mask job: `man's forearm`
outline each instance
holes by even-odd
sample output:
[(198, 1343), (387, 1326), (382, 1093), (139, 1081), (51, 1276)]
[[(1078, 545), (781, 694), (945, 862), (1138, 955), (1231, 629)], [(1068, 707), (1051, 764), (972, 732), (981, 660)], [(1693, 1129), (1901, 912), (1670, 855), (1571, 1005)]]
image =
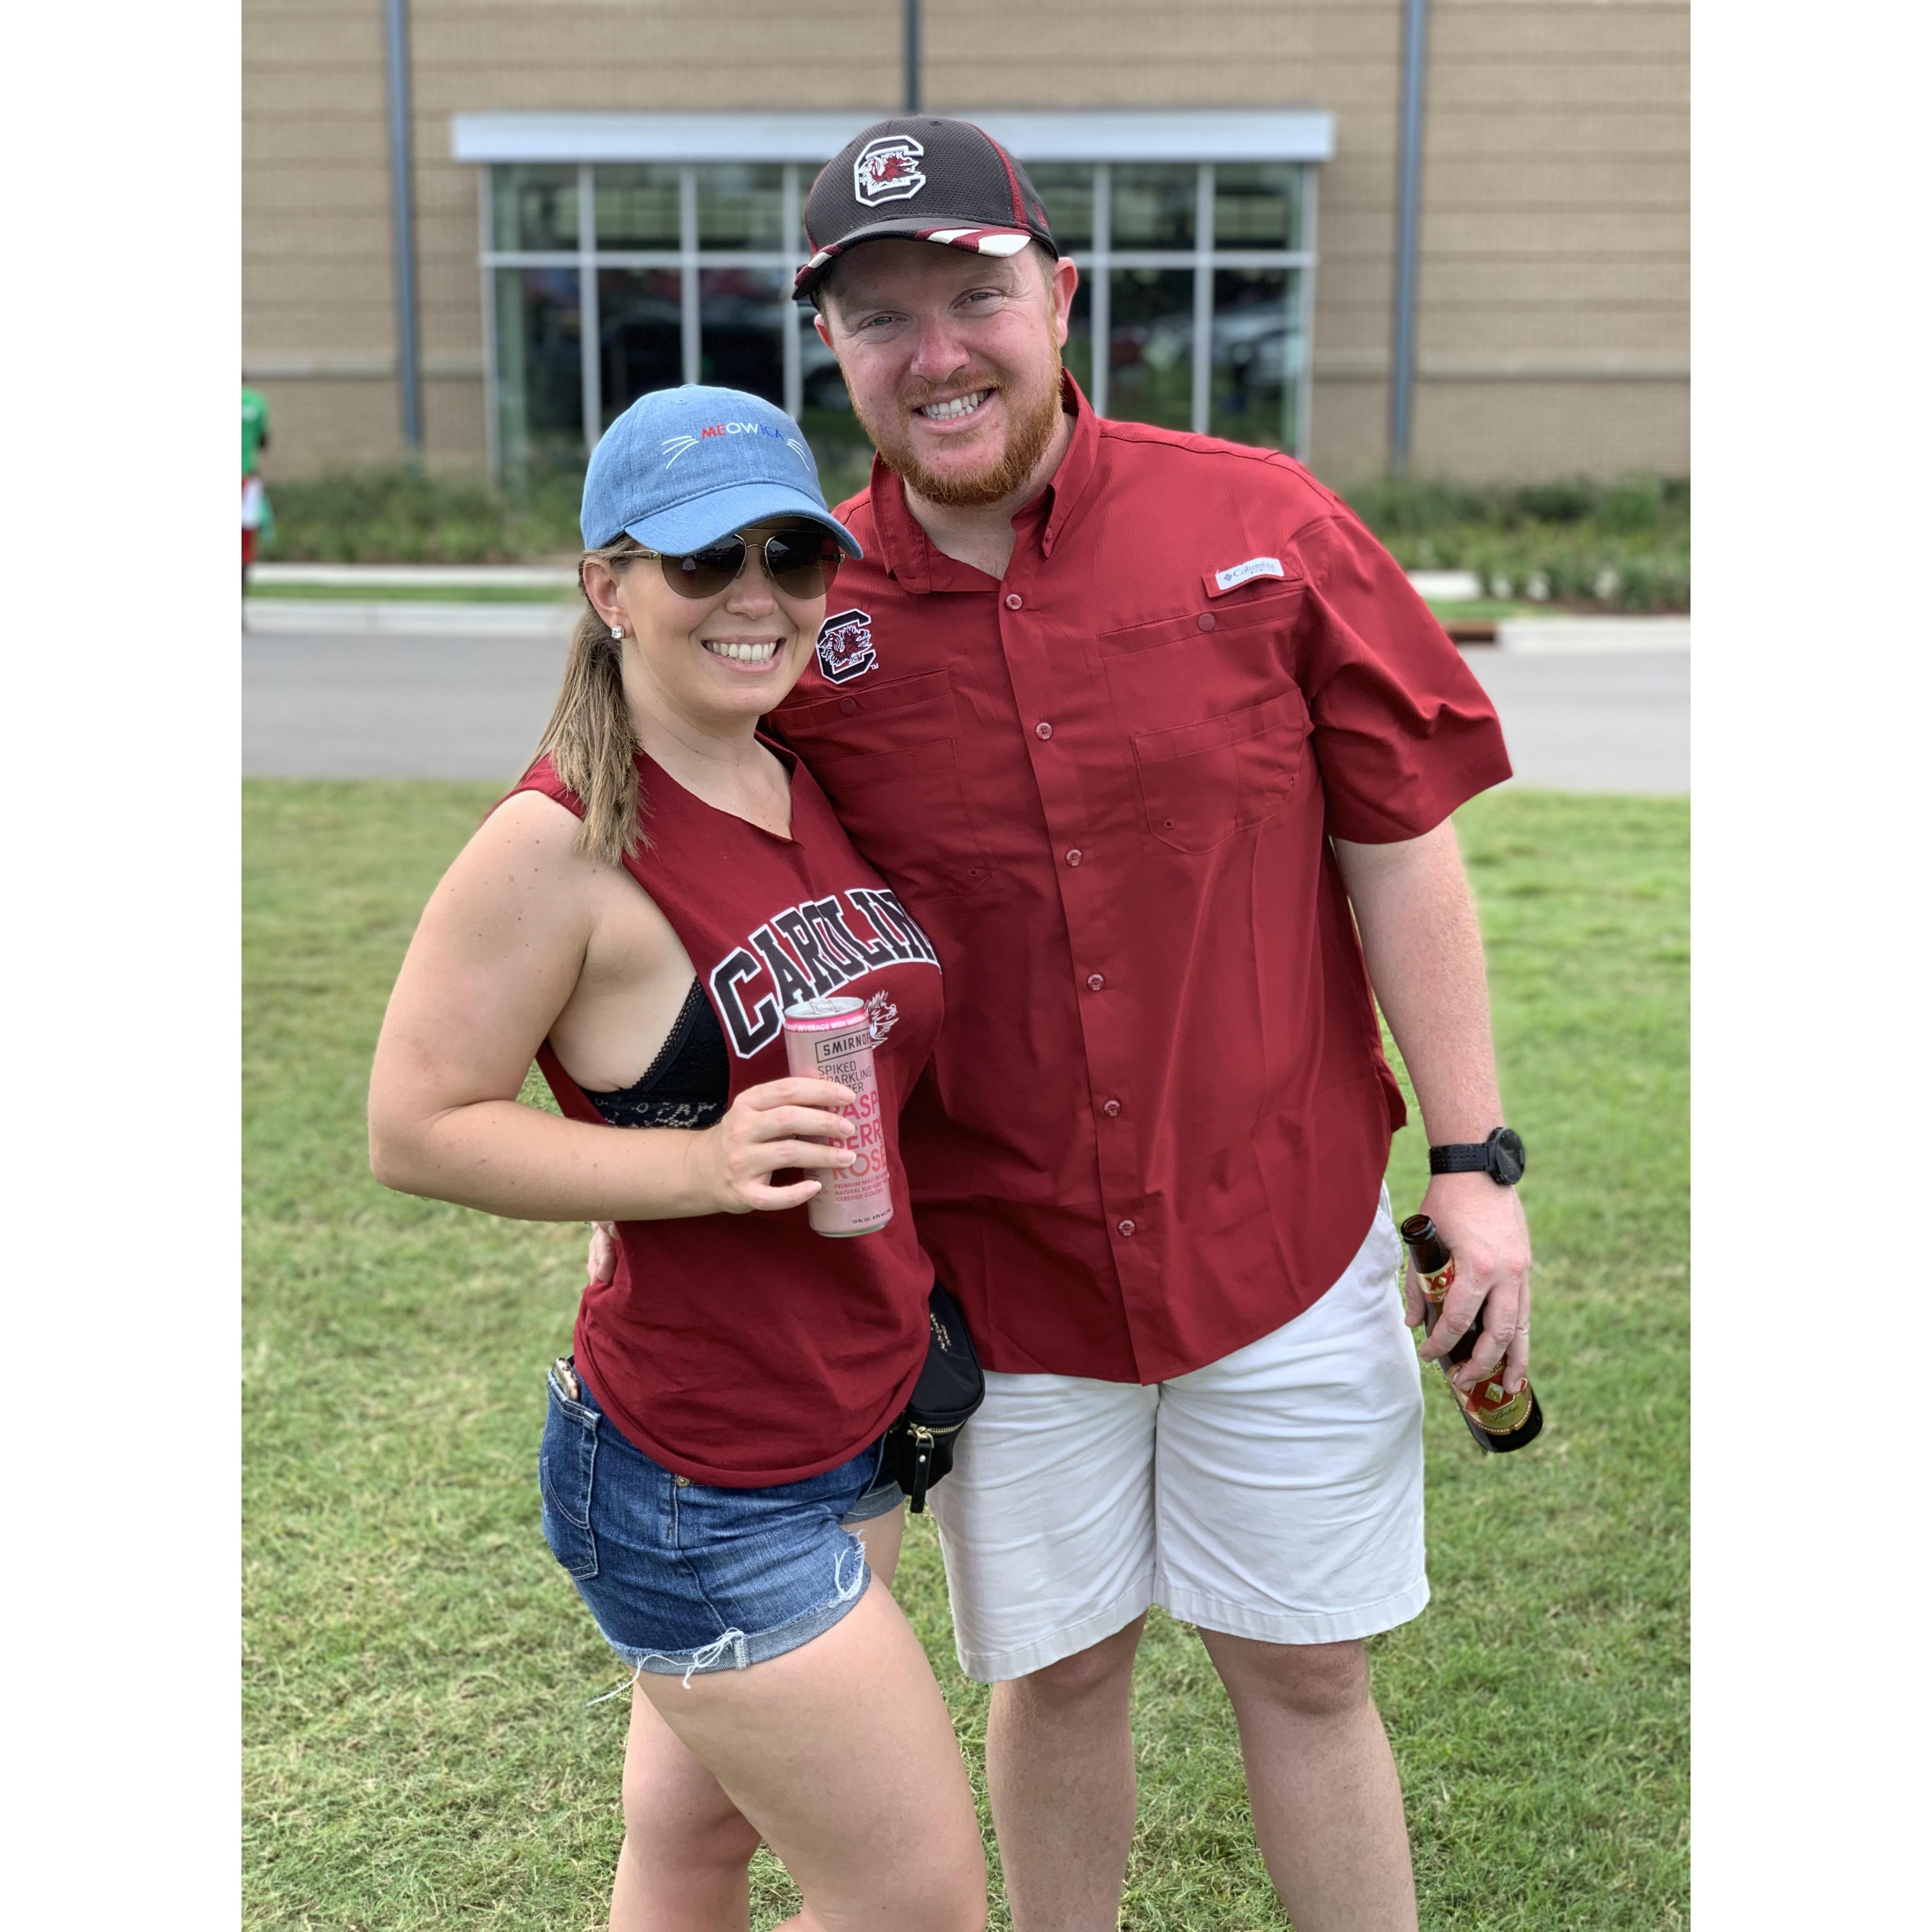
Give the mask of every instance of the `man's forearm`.
[(1431, 1143), (1480, 1141), (1504, 1121), (1497, 1084), (1480, 932), (1452, 826), (1448, 821), (1419, 838), (1390, 845), (1334, 843), (1352, 904), (1376, 996), (1404, 1059)]

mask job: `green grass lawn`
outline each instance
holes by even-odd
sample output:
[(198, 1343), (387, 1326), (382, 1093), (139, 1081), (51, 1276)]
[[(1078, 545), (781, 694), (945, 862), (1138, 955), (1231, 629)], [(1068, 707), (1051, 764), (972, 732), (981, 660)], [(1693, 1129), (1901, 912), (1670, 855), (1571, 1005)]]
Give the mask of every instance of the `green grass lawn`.
[[(331, 1932), (484, 1927), (568, 1932), (602, 1927), (616, 1846), (625, 1700), (586, 1707), (622, 1678), (541, 1538), (534, 1478), (545, 1364), (566, 1346), (582, 1274), (583, 1228), (515, 1224), (385, 1192), (368, 1175), (361, 1125), (368, 1060), (391, 980), (429, 888), (494, 794), (488, 784), (254, 782), (246, 788), (245, 1923)], [(1549, 1419), (1543, 1439), (1518, 1456), (1479, 1458), (1432, 1370), (1427, 1393), (1432, 1606), (1372, 1646), (1377, 1691), (1406, 1784), (1424, 1927), (1456, 1932), (1651, 1932), (1684, 1924), (1687, 1909), (1688, 809), (1682, 801), (1509, 792), (1472, 802), (1458, 818), (1488, 936), (1508, 1107), (1532, 1154), (1524, 1196), (1538, 1245), (1536, 1383)], [(1136, 1932), (1255, 1932), (1286, 1924), (1252, 1844), (1232, 1720), (1193, 1634), (1154, 1613), (1136, 1682), (1142, 1814), (1122, 1923)], [(953, 1662), (936, 1538), (914, 1518), (898, 1592), (930, 1651), (977, 1778), (986, 1700)], [(1421, 1191), (1424, 1149), (1414, 1130), (1399, 1136), (1390, 1181), (1400, 1213)], [(760, 1854), (754, 1926), (768, 1928), (796, 1904), (781, 1870)]]

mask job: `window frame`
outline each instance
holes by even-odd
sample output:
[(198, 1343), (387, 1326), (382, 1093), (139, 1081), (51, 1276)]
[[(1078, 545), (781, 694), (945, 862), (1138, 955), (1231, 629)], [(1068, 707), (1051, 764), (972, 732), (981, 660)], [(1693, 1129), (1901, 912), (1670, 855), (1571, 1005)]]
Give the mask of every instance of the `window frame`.
[[(788, 284), (806, 259), (800, 218), (804, 195), (819, 166), (812, 153), (836, 152), (844, 118), (821, 116), (499, 114), (454, 116), (454, 156), (478, 166), (488, 454), (492, 478), (502, 476), (502, 386), (495, 302), (500, 271), (542, 268), (573, 269), (578, 275), (584, 446), (586, 458), (602, 431), (598, 271), (614, 268), (675, 268), (680, 274), (682, 380), (699, 380), (702, 356), (701, 270), (736, 267), (778, 272)], [(1310, 438), (1319, 164), (1333, 154), (1333, 118), (1309, 110), (1202, 114), (1185, 111), (977, 117), (1022, 162), (1067, 162), (1093, 167), (1092, 242), (1070, 253), (1086, 280), (1092, 344), (1089, 400), (1099, 415), (1110, 405), (1111, 274), (1114, 269), (1186, 270), (1193, 274), (1190, 428), (1205, 434), (1212, 412), (1214, 278), (1216, 269), (1284, 270), (1292, 279), (1286, 304), (1290, 334), (1300, 343), (1292, 406), (1292, 453), (1305, 456)], [(680, 245), (676, 250), (598, 250), (596, 243), (596, 170), (643, 160), (680, 167)], [(706, 250), (698, 246), (698, 185), (700, 168), (742, 160), (781, 164), (781, 250)], [(1214, 174), (1216, 161), (1285, 163), (1298, 171), (1300, 230), (1295, 248), (1216, 249)], [(530, 161), (577, 167), (578, 246), (574, 250), (526, 250), (496, 247), (492, 169)], [(1195, 235), (1190, 249), (1112, 248), (1112, 170), (1116, 164), (1178, 163), (1196, 168)], [(796, 420), (803, 410), (802, 349), (796, 322), (782, 328), (783, 406)]]

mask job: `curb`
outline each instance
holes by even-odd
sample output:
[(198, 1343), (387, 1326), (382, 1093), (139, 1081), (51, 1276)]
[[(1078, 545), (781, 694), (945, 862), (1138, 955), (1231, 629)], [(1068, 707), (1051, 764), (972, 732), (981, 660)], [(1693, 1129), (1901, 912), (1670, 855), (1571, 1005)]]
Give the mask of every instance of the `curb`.
[(1635, 654), (1688, 655), (1690, 650), (1690, 619), (1684, 616), (1560, 616), (1504, 620), (1497, 626), (1496, 646), (1505, 653), (1514, 656), (1548, 655), (1598, 656)]
[(340, 601), (250, 598), (244, 604), (243, 628), (248, 634), (306, 634), (523, 637), (566, 639), (575, 624), (578, 612), (571, 607), (532, 602), (523, 603)]

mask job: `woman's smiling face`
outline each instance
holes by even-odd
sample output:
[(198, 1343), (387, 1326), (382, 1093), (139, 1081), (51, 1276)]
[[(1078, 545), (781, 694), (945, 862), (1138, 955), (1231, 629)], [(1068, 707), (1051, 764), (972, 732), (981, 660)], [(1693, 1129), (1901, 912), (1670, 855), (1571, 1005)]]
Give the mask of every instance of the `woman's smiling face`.
[(764, 543), (781, 532), (810, 531), (815, 542), (817, 528), (782, 518), (740, 530), (746, 554), (736, 577), (712, 596), (694, 598), (671, 586), (662, 564), (654, 556), (637, 556), (615, 572), (593, 560), (585, 566), (586, 584), (601, 614), (611, 609), (626, 634), (622, 652), (626, 699), (649, 716), (680, 717), (706, 731), (744, 727), (776, 707), (802, 674), (825, 614), (826, 592), (800, 598), (778, 586), (766, 570)]

